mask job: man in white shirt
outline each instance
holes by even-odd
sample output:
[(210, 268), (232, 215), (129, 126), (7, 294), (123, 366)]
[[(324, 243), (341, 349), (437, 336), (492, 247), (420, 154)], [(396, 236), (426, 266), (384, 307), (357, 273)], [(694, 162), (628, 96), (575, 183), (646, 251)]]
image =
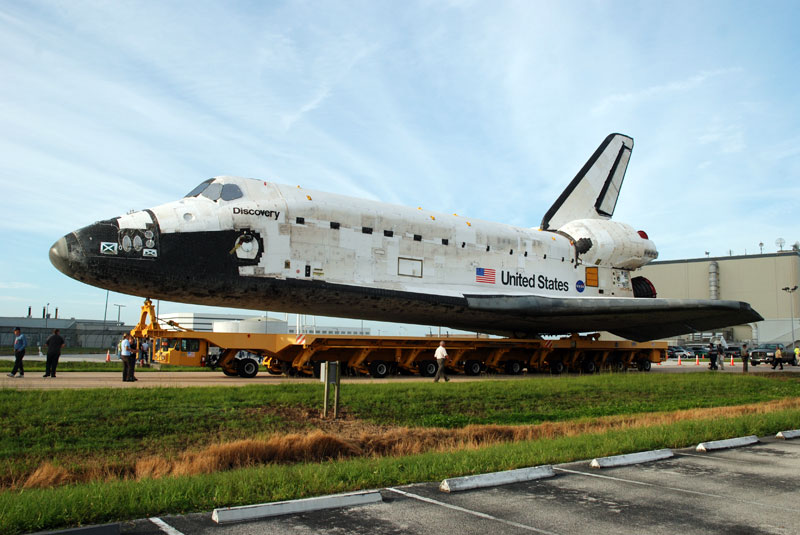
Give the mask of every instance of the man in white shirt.
[(445, 363), (448, 355), (446, 350), (444, 341), (440, 341), (440, 345), (435, 352), (435, 357), (437, 362), (438, 368), (433, 382), (438, 382), (440, 378), (444, 378), (447, 383), (450, 379), (444, 375)]

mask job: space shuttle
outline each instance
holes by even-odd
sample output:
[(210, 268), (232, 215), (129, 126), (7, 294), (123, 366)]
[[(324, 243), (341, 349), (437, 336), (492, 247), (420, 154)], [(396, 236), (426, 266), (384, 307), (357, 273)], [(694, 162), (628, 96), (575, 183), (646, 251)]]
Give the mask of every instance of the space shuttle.
[(141, 297), (194, 304), (450, 327), (454, 329), (516, 337), (530, 337), (605, 330), (630, 340), (644, 341), (763, 320), (747, 303), (735, 301), (658, 298), (652, 282), (634, 272), (659, 256), (647, 233), (612, 219), (633, 147), (633, 138), (613, 133), (604, 140), (543, 217), (539, 228), (524, 228), (462, 216), (372, 201), (247, 178), (220, 176), (206, 180), (179, 200), (95, 223), (65, 235), (49, 249), (52, 265), (71, 278), (105, 289)]

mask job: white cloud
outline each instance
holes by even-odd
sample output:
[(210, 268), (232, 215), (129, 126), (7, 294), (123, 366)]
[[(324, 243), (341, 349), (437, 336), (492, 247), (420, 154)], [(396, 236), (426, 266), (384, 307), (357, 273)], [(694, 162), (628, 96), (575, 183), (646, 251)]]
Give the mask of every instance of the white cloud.
[(730, 74), (742, 72), (742, 68), (725, 68), (708, 71), (703, 71), (688, 77), (630, 92), (612, 94), (604, 98), (592, 108), (592, 113), (598, 115), (618, 110), (622, 106), (631, 107), (639, 105), (643, 102), (659, 99), (690, 91), (699, 87), (711, 79)]
[(33, 284), (26, 282), (15, 282), (0, 282), (0, 289), (12, 290), (25, 289), (33, 289), (38, 287)]

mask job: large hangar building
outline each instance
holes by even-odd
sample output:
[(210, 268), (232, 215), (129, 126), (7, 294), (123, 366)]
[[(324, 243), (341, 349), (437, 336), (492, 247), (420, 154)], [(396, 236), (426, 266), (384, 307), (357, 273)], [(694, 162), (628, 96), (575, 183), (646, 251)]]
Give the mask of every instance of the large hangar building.
[(714, 335), (723, 334), (727, 340), (742, 341), (753, 343), (782, 343), (788, 346), (800, 337), (800, 325), (797, 320), (800, 315), (800, 289), (790, 292), (783, 289), (791, 289), (800, 285), (800, 251), (783, 251), (776, 253), (661, 261), (653, 262), (643, 267), (639, 273), (650, 280), (656, 288), (658, 297), (670, 298), (734, 300), (747, 302), (766, 319), (761, 322), (738, 326), (711, 333), (697, 333), (685, 336), (676, 341), (681, 343), (706, 342)]

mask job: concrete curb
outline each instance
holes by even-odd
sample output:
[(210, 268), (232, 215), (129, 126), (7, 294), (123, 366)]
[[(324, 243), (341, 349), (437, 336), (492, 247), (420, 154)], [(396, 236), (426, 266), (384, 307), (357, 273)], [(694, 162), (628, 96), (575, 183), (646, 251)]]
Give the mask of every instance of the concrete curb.
[(212, 520), (218, 524), (245, 521), (260, 518), (343, 507), (369, 504), (382, 501), (382, 496), (378, 490), (370, 490), (304, 499), (245, 506), (215, 509), (212, 514)]
[(590, 463), (590, 467), (595, 468), (604, 468), (630, 465), (666, 459), (675, 456), (671, 449), (663, 449), (613, 456), (593, 459)]
[(544, 465), (542, 466), (532, 467), (499, 472), (446, 479), (441, 482), (439, 490), (443, 492), (455, 492), (479, 488), (489, 487), (553, 477), (555, 473), (550, 465)]
[(778, 433), (777, 432), (776, 438), (787, 439), (789, 439), (800, 438), (800, 430), (789, 430), (787, 431), (782, 431)]
[(742, 437), (723, 440), (700, 443), (696, 448), (696, 451), (701, 452), (705, 452), (713, 450), (726, 449), (750, 445), (760, 442), (757, 436), (751, 435), (753, 436)]

